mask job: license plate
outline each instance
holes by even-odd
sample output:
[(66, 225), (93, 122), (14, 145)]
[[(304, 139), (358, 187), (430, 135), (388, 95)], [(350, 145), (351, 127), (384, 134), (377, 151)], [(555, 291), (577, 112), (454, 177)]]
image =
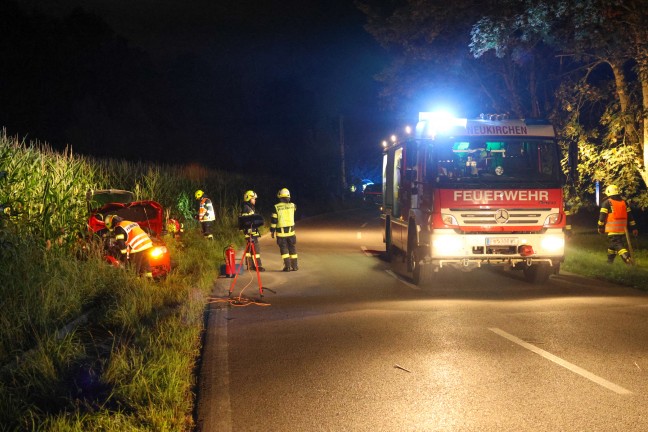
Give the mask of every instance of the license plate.
[(518, 243), (518, 238), (502, 237), (496, 237), (492, 238), (486, 238), (486, 245), (489, 246), (516, 246)]

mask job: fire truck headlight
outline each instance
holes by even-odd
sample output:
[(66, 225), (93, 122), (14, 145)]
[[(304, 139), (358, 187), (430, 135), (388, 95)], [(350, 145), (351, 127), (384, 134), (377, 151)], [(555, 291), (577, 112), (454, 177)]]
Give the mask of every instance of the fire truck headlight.
[(164, 246), (158, 246), (151, 249), (150, 256), (153, 258), (158, 258), (163, 255), (167, 253), (167, 248)]
[(456, 219), (453, 215), (449, 214), (443, 214), (441, 215), (443, 223), (446, 225), (458, 225), (458, 223)]
[(557, 225), (560, 221), (560, 215), (559, 213), (556, 213), (548, 215), (544, 222), (544, 226)]
[(564, 249), (565, 242), (564, 237), (560, 236), (547, 236), (542, 239), (541, 244), (542, 249), (547, 252), (558, 252)]
[(438, 255), (453, 256), (462, 254), (463, 248), (463, 244), (462, 239), (455, 235), (441, 235), (435, 237), (433, 241), (433, 254)]

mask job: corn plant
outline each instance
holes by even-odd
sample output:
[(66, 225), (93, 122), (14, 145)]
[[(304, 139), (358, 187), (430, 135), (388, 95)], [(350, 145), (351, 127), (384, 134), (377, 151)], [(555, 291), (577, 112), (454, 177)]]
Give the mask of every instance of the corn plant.
[[(198, 354), (203, 299), (210, 291), (217, 273), (223, 247), (239, 238), (235, 223), (242, 193), (251, 187), (243, 176), (197, 166), (162, 166), (149, 163), (107, 159), (101, 160), (74, 154), (70, 148), (58, 153), (45, 144), (21, 141), (2, 132), (0, 136), (0, 171), (7, 173), (0, 182), (0, 275), (0, 304), (4, 312), (0, 318), (0, 424), (17, 431), (37, 424), (45, 430), (129, 430), (141, 424), (168, 425), (174, 430), (185, 429), (190, 411), (193, 361)], [(166, 215), (191, 221), (180, 246), (171, 237), (167, 244), (178, 265), (165, 283), (154, 286), (102, 262), (100, 245), (87, 244), (82, 255), (79, 242), (86, 236), (88, 213), (85, 191), (108, 188), (133, 190), (138, 199), (152, 199), (164, 205)], [(83, 400), (64, 401), (78, 390), (68, 378), (72, 368), (85, 364), (104, 364), (104, 382), (111, 387), (105, 397), (108, 408), (89, 415), (83, 410), (88, 406)], [(196, 189), (204, 189), (214, 201), (218, 218), (213, 242), (205, 243), (192, 216), (197, 207), (193, 196)], [(97, 337), (89, 327), (59, 341), (56, 331), (86, 310), (89, 304), (99, 309), (91, 317), (105, 334)], [(127, 410), (123, 413), (116, 413), (108, 406), (114, 402)], [(192, 324), (186, 327), (187, 308), (191, 309)], [(263, 184), (272, 184), (272, 180), (264, 179)], [(164, 341), (155, 335), (165, 335)], [(102, 338), (114, 338), (106, 343)]]

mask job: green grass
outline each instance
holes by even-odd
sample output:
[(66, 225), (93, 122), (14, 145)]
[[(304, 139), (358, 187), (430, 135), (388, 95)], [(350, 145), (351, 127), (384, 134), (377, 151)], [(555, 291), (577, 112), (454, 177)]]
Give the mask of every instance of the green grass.
[[(10, 173), (0, 184), (0, 203), (10, 206), (9, 214), (0, 214), (0, 337), (0, 431), (192, 431), (196, 375), (207, 300), (212, 291), (225, 246), (234, 241), (241, 247), (242, 237), (235, 227), (241, 194), (252, 187), (269, 209), (280, 181), (257, 178), (260, 187), (248, 184), (244, 177), (194, 166), (178, 167), (85, 158), (69, 153), (57, 154), (44, 145), (24, 143), (0, 133), (0, 169)], [(182, 219), (187, 230), (181, 241), (168, 237), (166, 242), (176, 266), (168, 278), (160, 282), (149, 281), (103, 263), (99, 249), (91, 245), (85, 259), (78, 259), (78, 234), (86, 231), (85, 191), (89, 189), (114, 188), (134, 190), (138, 199), (151, 199), (161, 202), (171, 217)], [(612, 266), (606, 265), (606, 238), (578, 225), (568, 244), (563, 270), (644, 289), (648, 280), (646, 244), (641, 238), (634, 254), (638, 265), (630, 268), (619, 261)], [(200, 234), (198, 224), (191, 217), (194, 189), (206, 189), (215, 204), (218, 223), (214, 241), (205, 241)], [(87, 318), (64, 333), (58, 331), (80, 316)], [(332, 208), (331, 204), (320, 199), (321, 211)]]
[[(195, 366), (199, 356), (205, 304), (217, 276), (224, 246), (240, 237), (234, 227), (241, 193), (250, 188), (243, 176), (195, 167), (158, 166), (80, 157), (69, 152), (58, 154), (44, 145), (23, 142), (0, 133), (0, 170), (9, 173), (0, 183), (0, 203), (11, 210), (0, 215), (0, 300), (3, 310), (0, 322), (0, 431), (27, 430), (60, 431), (178, 431), (191, 430), (195, 380)], [(167, 280), (156, 282), (140, 279), (130, 272), (113, 268), (102, 262), (100, 250), (91, 244), (87, 255), (79, 260), (79, 234), (85, 234), (88, 214), (85, 201), (85, 190), (103, 188), (131, 189), (141, 199), (152, 199), (162, 203), (169, 214), (184, 221), (187, 232), (181, 242), (167, 237), (167, 245), (177, 266)], [(198, 224), (191, 218), (193, 191), (199, 188), (209, 191), (220, 219), (214, 241), (208, 243), (198, 232)], [(81, 315), (87, 318), (65, 332), (58, 332)], [(262, 179), (268, 185), (281, 183)]]
[(612, 265), (607, 264), (607, 237), (597, 233), (595, 229), (575, 226), (574, 235), (567, 241), (565, 262), (561, 266), (561, 270), (576, 273), (588, 277), (646, 290), (648, 289), (648, 242), (641, 236), (637, 239), (632, 238), (633, 250), (633, 255), (635, 262), (635, 266), (627, 266), (618, 256)]
[[(91, 430), (120, 431), (191, 431), (196, 365), (199, 358), (204, 308), (218, 274), (224, 244), (203, 239), (199, 232), (191, 230), (181, 242), (168, 238), (168, 247), (179, 262), (172, 274), (164, 281), (156, 282), (137, 277), (130, 272), (108, 266), (96, 258), (74, 265), (50, 264), (37, 272), (44, 280), (57, 274), (69, 284), (48, 285), (53, 292), (49, 295), (44, 287), (39, 290), (48, 306), (48, 311), (37, 311), (27, 318), (22, 332), (12, 332), (13, 341), (23, 341), (21, 348), (15, 347), (5, 356), (0, 375), (0, 430), (86, 431)], [(87, 305), (80, 302), (70, 302), (67, 306), (67, 318), (47, 319), (46, 314), (59, 315), (66, 303), (62, 297), (77, 298), (64, 290), (81, 284), (84, 279), (93, 279), (95, 301)], [(61, 338), (55, 330), (86, 310), (85, 305), (91, 309), (88, 321)]]

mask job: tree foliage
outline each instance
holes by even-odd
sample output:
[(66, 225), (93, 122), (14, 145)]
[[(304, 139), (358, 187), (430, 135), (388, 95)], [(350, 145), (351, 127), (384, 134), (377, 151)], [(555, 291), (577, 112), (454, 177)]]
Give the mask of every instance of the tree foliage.
[[(591, 205), (596, 180), (604, 184), (616, 183), (641, 209), (648, 207), (647, 183), (648, 125), (645, 121), (648, 104), (648, 10), (641, 0), (509, 0), (486, 2), (459, 1), (444, 5), (428, 0), (391, 1), (390, 6), (366, 0), (359, 6), (368, 16), (366, 29), (384, 46), (397, 54), (397, 60), (380, 78), (384, 81), (387, 99), (416, 103), (410, 96), (429, 86), (450, 94), (461, 94), (468, 89), (473, 94), (469, 101), (481, 111), (509, 112), (521, 117), (548, 117), (553, 120), (566, 151), (570, 143), (578, 143), (580, 181), (576, 182), (571, 200), (578, 205)], [(459, 73), (449, 73), (449, 65), (459, 65)], [(390, 104), (399, 109), (414, 109)]]

